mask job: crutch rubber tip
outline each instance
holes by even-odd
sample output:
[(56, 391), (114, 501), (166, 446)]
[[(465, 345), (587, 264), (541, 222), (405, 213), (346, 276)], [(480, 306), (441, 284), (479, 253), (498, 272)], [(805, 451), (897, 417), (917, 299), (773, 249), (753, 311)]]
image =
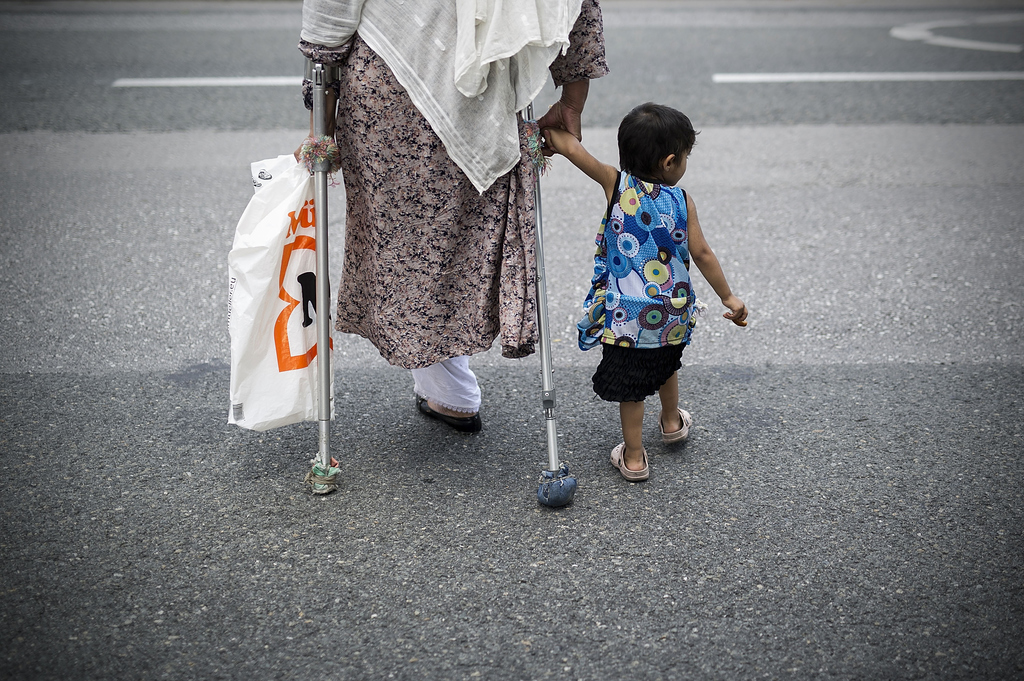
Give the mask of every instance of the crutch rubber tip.
[(537, 494), (539, 503), (551, 507), (559, 507), (567, 505), (572, 502), (577, 488), (577, 479), (570, 475), (567, 463), (562, 463), (558, 471), (543, 470), (541, 474), (541, 479)]
[[(337, 467), (330, 466), (325, 470), (319, 462), (316, 462), (305, 476), (304, 483), (310, 485), (312, 493), (318, 495), (323, 495), (331, 493), (338, 488), (338, 478), (341, 472)], [(332, 457), (332, 463), (335, 461)]]

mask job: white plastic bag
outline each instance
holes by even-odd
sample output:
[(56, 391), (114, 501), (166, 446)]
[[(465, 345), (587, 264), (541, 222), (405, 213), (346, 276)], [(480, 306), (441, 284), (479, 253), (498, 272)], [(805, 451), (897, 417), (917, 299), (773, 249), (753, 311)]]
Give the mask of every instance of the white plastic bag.
[[(290, 154), (251, 164), (255, 194), (239, 220), (229, 258), (229, 330), (231, 349), (230, 405), (228, 422), (249, 429), (261, 431), (301, 421), (318, 419), (316, 310), (329, 310), (331, 301), (316, 301), (315, 224), (313, 178)], [(333, 397), (333, 362), (331, 393)]]

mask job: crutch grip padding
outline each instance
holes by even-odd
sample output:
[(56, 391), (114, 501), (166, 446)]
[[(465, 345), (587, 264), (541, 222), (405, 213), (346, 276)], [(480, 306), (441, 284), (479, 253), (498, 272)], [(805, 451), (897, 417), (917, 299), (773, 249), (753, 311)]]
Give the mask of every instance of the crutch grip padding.
[[(544, 140), (539, 126), (535, 120), (529, 120), (524, 122), (524, 126), (526, 134), (526, 151), (530, 160), (538, 171), (542, 174), (546, 172), (550, 166), (550, 160), (543, 153)], [(529, 115), (532, 115), (532, 106)]]
[(552, 507), (564, 506), (572, 502), (577, 488), (577, 479), (569, 474), (568, 463), (562, 462), (558, 471), (543, 470), (541, 475), (541, 479), (537, 494), (539, 503)]
[(299, 154), (300, 160), (311, 174), (318, 172), (326, 172), (333, 176), (340, 168), (340, 152), (333, 136), (322, 135), (318, 137), (309, 136), (302, 143)]

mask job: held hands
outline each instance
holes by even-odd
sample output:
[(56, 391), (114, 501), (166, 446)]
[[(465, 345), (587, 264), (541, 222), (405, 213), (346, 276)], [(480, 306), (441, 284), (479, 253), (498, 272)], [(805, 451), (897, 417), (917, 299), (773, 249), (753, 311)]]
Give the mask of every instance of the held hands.
[(541, 131), (544, 138), (545, 145), (544, 149), (545, 155), (551, 155), (557, 153), (564, 156), (568, 154), (572, 148), (579, 145), (579, 139), (569, 132), (558, 128), (550, 127), (546, 128), (542, 127)]
[[(536, 122), (541, 129), (550, 128), (566, 131), (578, 141), (582, 141), (582, 131), (581, 116), (587, 100), (589, 91), (589, 79), (583, 79), (566, 83), (561, 86), (561, 98)], [(548, 157), (556, 151), (546, 145), (542, 151)]]
[(745, 327), (747, 323), (746, 319), (748, 315), (748, 311), (741, 299), (734, 295), (730, 295), (722, 299), (723, 305), (729, 308), (730, 312), (724, 313), (723, 317), (730, 320), (738, 326)]
[(581, 112), (560, 100), (553, 105), (538, 121), (538, 125), (542, 128), (555, 128), (566, 131), (570, 133), (579, 140), (581, 139)]
[[(560, 101), (554, 104), (537, 122), (539, 127), (543, 130), (555, 130), (566, 133), (577, 141), (581, 140), (581, 112)], [(545, 145), (542, 150), (545, 156), (550, 156), (555, 153), (564, 153), (557, 148), (552, 147), (545, 133)]]

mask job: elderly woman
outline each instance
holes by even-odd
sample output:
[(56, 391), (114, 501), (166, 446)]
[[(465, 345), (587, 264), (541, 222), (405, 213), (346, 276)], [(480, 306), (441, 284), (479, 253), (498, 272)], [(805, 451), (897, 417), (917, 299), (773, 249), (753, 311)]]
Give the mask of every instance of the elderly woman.
[(580, 137), (580, 119), (591, 79), (606, 75), (601, 13), (597, 0), (527, 0), (498, 4), (487, 0), (304, 0), (300, 49), (308, 58), (341, 68), (327, 107), (337, 111), (335, 131), (347, 199), (345, 251), (335, 328), (368, 338), (390, 364), (411, 369), (419, 411), (460, 431), (479, 431), (481, 394), (467, 356), (489, 349), (500, 334), (503, 356), (514, 358), (532, 354), (537, 336), (534, 278), (534, 168), (523, 152), (526, 139), (519, 113), (538, 94), (549, 73), (562, 91), (560, 100), (540, 120), (545, 127), (560, 127)]

